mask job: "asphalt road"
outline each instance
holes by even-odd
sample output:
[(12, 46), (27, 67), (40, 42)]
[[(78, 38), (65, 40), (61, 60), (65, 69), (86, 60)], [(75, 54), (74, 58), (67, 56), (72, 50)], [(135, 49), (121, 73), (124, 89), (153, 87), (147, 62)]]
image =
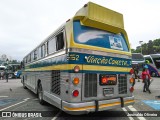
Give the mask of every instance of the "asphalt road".
[[(142, 89), (143, 89), (143, 83), (141, 82), (136, 82), (135, 87), (134, 93), (135, 99), (135, 103), (133, 106), (129, 106), (124, 108), (122, 108), (106, 111), (95, 113), (90, 113), (86, 115), (75, 116), (71, 115), (65, 113), (53, 106), (47, 103), (44, 105), (39, 104), (38, 100), (36, 95), (29, 90), (27, 89), (23, 89), (20, 79), (9, 79), (9, 80), (8, 84), (5, 80), (0, 80), (0, 108), (1, 116), (3, 111), (3, 116), (8, 115), (6, 112), (17, 111), (22, 113), (17, 117), (18, 114), (14, 114), (14, 118), (6, 117), (1, 117), (0, 119), (3, 120), (55, 120), (65, 120), (76, 119), (80, 120), (83, 119), (92, 120), (96, 119), (103, 120), (113, 120), (111, 119), (118, 120), (151, 120), (149, 119), (159, 120), (160, 118), (160, 117), (151, 117), (152, 115), (156, 115), (156, 114), (160, 116), (160, 99), (155, 96), (160, 96), (160, 78), (154, 78), (154, 80), (151, 84), (150, 86), (151, 94), (150, 94), (146, 92), (144, 93)], [(41, 112), (41, 113), (36, 115), (40, 115), (42, 114), (42, 116), (46, 115), (47, 117), (40, 117), (36, 118), (30, 117), (25, 117), (26, 113), (27, 115), (32, 111), (37, 112), (35, 113)], [(129, 113), (139, 115), (137, 118), (137, 116), (119, 117), (121, 114), (130, 115)], [(139, 117), (142, 112), (143, 116)], [(144, 116), (144, 114), (148, 115), (150, 116)]]

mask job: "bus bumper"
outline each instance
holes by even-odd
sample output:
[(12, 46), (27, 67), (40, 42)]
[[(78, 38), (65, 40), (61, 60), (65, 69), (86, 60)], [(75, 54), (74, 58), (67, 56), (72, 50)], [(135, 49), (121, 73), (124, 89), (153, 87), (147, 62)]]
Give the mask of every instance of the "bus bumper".
[(74, 115), (78, 114), (76, 115), (81, 114), (86, 114), (90, 112), (102, 111), (111, 109), (124, 107), (129, 105), (133, 105), (135, 101), (134, 100), (134, 96), (130, 97), (126, 97), (113, 99), (107, 100), (92, 101), (88, 102), (80, 103), (69, 103), (65, 101), (62, 101), (62, 107), (63, 111), (64, 111), (70, 114), (76, 114)]

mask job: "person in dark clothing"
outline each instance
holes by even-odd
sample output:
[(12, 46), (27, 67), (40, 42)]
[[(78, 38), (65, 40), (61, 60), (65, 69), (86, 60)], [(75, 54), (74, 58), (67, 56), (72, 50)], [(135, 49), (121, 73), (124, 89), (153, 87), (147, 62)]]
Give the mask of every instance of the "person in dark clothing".
[(139, 72), (139, 69), (137, 65), (136, 67), (132, 68), (134, 69), (135, 79), (138, 79), (138, 82), (140, 82), (139, 79), (139, 74), (138, 76)]
[(133, 79), (132, 83), (133, 81), (132, 86), (133, 88), (135, 84), (135, 72), (133, 67), (130, 71), (131, 77), (132, 75), (132, 81)]
[(5, 74), (6, 82), (8, 82), (8, 71), (6, 71)]

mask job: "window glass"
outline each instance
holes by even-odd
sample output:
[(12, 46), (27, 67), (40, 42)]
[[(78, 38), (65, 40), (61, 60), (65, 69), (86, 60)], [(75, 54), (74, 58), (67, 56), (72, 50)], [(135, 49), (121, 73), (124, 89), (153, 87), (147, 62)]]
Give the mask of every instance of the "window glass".
[(156, 54), (158, 55), (151, 55), (157, 69), (160, 69), (160, 55)]
[(135, 53), (137, 54), (132, 53), (132, 61), (144, 61), (144, 58), (142, 54)]
[(27, 63), (31, 62), (31, 54), (29, 54), (27, 58)]
[(129, 51), (128, 46), (126, 42), (126, 40), (123, 34), (121, 33), (119, 33), (117, 34), (102, 30), (90, 27), (84, 26), (80, 24), (80, 21), (74, 21), (73, 25), (74, 33), (74, 40), (76, 43), (88, 45), (93, 46), (100, 47), (104, 48), (113, 49), (124, 51)]
[(31, 55), (31, 61), (35, 60), (34, 59), (34, 52), (32, 52)]
[(153, 65), (153, 63), (150, 57), (145, 57), (145, 60), (148, 60), (150, 64), (151, 62)]
[(38, 59), (41, 58), (41, 47), (39, 47), (37, 53), (37, 57)]
[(24, 57), (23, 62), (26, 63), (26, 58), (25, 59)]
[(38, 59), (37, 58), (37, 50), (35, 50), (34, 53), (34, 60)]
[(46, 47), (44, 43), (41, 47), (41, 57), (44, 57), (46, 53)]
[(50, 54), (56, 51), (56, 39), (54, 38), (50, 38), (52, 39), (48, 41), (48, 54)]
[(56, 36), (57, 38), (57, 51), (64, 48), (64, 39), (63, 32), (62, 32)]

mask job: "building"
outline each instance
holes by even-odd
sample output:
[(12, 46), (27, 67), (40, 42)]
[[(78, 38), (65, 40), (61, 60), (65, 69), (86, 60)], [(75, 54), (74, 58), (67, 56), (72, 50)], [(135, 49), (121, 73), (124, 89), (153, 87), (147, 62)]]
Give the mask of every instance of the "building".
[(5, 55), (7, 54), (4, 54), (0, 55), (0, 65), (4, 62), (6, 62), (7, 58), (10, 62), (12, 59), (12, 57), (10, 56)]

